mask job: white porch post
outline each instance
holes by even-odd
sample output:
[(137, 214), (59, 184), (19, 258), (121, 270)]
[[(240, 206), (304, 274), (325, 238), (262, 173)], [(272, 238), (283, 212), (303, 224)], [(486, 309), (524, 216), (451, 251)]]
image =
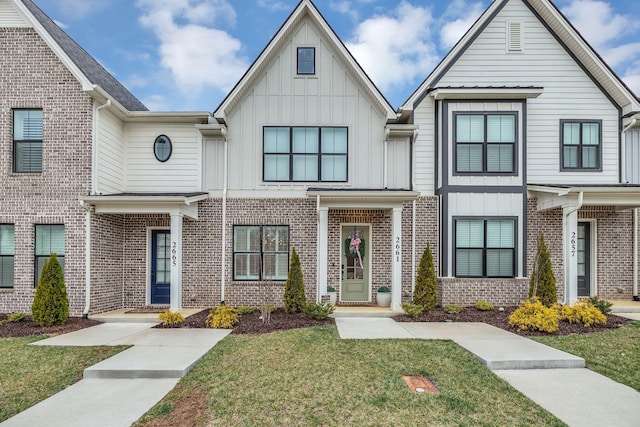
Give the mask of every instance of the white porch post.
[(182, 236), (183, 214), (179, 213), (171, 213), (171, 227), (170, 231), (171, 239), (171, 266), (170, 270), (171, 274), (170, 291), (170, 309), (174, 312), (181, 310), (182, 306)]
[(317, 302), (321, 302), (321, 297), (327, 293), (328, 251), (328, 208), (324, 207), (318, 209), (318, 233), (317, 256)]
[(565, 258), (564, 277), (564, 298), (563, 303), (568, 304), (573, 304), (577, 299), (577, 264), (578, 226), (578, 210), (575, 206), (563, 207), (563, 218), (565, 234), (564, 254)]
[(399, 208), (393, 208), (392, 215), (392, 237), (393, 235), (392, 250), (393, 257), (392, 264), (392, 297), (391, 308), (395, 311), (401, 311), (401, 298), (402, 294), (401, 290), (402, 278), (402, 208), (398, 207)]

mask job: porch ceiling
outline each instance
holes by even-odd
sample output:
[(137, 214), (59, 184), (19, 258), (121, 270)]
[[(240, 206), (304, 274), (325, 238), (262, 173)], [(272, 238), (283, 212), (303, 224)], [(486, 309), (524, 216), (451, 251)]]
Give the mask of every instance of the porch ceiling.
[(349, 208), (372, 209), (388, 209), (401, 207), (403, 202), (415, 200), (420, 194), (419, 192), (407, 190), (371, 189), (319, 189), (309, 188), (307, 191), (307, 196), (318, 200), (319, 206), (331, 208)]
[(82, 204), (94, 206), (96, 214), (179, 214), (197, 221), (198, 217), (198, 202), (204, 200), (208, 197), (208, 193), (199, 192), (197, 193), (125, 193), (106, 195), (92, 195), (79, 198)]
[(578, 205), (586, 205), (613, 206), (620, 210), (636, 208), (640, 207), (640, 186), (636, 185), (621, 184), (615, 185), (580, 186), (558, 185), (527, 185), (528, 192), (538, 200), (538, 211), (543, 211), (557, 208), (574, 207)]

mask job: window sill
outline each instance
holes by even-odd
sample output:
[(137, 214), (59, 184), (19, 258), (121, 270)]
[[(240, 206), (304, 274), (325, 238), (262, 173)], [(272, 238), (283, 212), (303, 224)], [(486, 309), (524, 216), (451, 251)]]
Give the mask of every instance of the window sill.
[(6, 294), (13, 293), (15, 289), (14, 287), (0, 287), (0, 294)]

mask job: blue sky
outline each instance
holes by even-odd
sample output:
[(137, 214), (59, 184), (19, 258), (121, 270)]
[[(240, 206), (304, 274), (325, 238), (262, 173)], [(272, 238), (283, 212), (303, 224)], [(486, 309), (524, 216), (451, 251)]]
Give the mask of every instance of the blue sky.
[[(35, 0), (36, 4), (153, 111), (213, 111), (276, 32), (297, 4), (299, 0)], [(317, 7), (393, 106), (399, 107), (491, 2), (487, 0), (314, 0)], [(554, 0), (556, 4), (589, 42), (637, 95), (640, 91), (640, 2), (625, 0)]]

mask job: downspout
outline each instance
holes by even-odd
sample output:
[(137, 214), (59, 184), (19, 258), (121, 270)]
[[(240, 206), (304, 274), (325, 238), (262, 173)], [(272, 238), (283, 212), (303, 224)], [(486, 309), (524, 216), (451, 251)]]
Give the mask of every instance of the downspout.
[(581, 190), (578, 195), (578, 199), (577, 206), (566, 213), (566, 216), (568, 216), (579, 210), (582, 207), (583, 203), (583, 193)]
[(640, 301), (640, 298), (638, 294), (638, 208), (633, 209), (633, 301)]
[(389, 133), (390, 133), (389, 129), (386, 129), (385, 134), (384, 146), (383, 157), (383, 188), (387, 190), (388, 184), (388, 175), (387, 177), (388, 169), (388, 141)]
[(221, 303), (224, 304), (225, 300), (226, 274), (226, 209), (228, 185), (228, 139), (226, 129), (222, 128), (221, 132), (224, 138), (224, 146), (223, 183), (222, 206), (222, 249), (221, 282)]
[[(415, 291), (416, 273), (416, 228), (417, 206), (417, 202), (414, 198), (412, 202), (412, 231), (411, 254), (411, 281), (412, 297)], [(417, 139), (418, 131), (416, 128), (411, 140), (411, 175), (410, 179), (411, 185), (411, 190), (414, 191), (415, 187), (415, 159), (416, 155), (415, 150), (415, 140)]]
[(92, 146), (92, 185), (91, 194), (98, 194), (98, 166), (99, 148), (98, 127), (99, 111), (102, 109), (111, 105), (111, 100), (107, 99), (106, 103), (97, 107), (94, 114), (93, 119)]
[[(91, 207), (81, 201), (81, 205), (85, 210), (85, 305), (82, 316), (83, 319), (88, 319), (91, 301), (91, 211)], [(106, 103), (97, 107), (93, 118), (92, 141), (92, 177), (91, 194), (97, 194), (98, 190), (98, 161), (99, 149), (98, 126), (99, 111), (102, 109), (111, 105), (111, 100), (107, 99)]]
[[(319, 269), (320, 267), (320, 245), (316, 244), (317, 255), (316, 256), (316, 281), (317, 279), (316, 286), (316, 301), (321, 302), (320, 287)], [(320, 195), (317, 195), (316, 198), (317, 204), (316, 208), (317, 228), (317, 232), (316, 236), (320, 237), (320, 226), (321, 228), (320, 219)]]
[(633, 119), (628, 125), (624, 127), (621, 133), (622, 142), (621, 145), (621, 159), (620, 163), (622, 168), (624, 168), (624, 171), (620, 171), (620, 176), (624, 176), (623, 183), (629, 183), (629, 177), (627, 176), (626, 163), (626, 155), (627, 157), (626, 148), (626, 132), (637, 123), (637, 119)]

